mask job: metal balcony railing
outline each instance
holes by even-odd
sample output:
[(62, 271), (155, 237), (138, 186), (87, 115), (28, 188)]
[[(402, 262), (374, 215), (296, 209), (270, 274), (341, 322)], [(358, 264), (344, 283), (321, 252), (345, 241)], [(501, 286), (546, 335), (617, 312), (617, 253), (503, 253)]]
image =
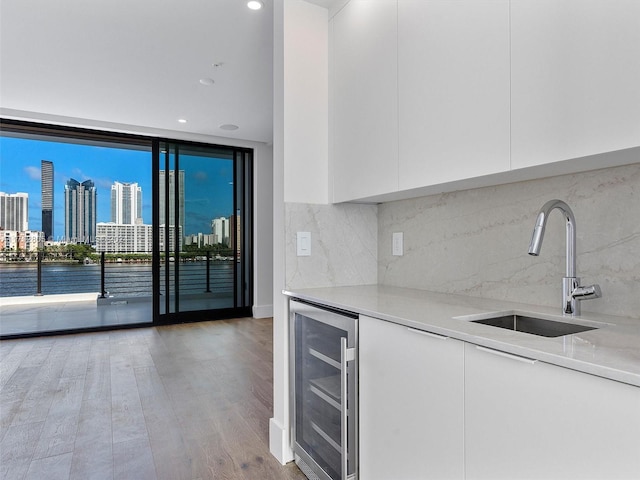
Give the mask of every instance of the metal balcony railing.
[[(152, 265), (150, 261), (118, 262), (107, 262), (103, 252), (98, 262), (82, 264), (78, 263), (65, 263), (44, 261), (40, 253), (35, 261), (17, 261), (0, 263), (0, 297), (99, 292), (100, 296), (120, 298), (152, 296)], [(207, 293), (216, 294), (233, 294), (235, 260), (227, 259), (216, 259), (208, 255), (181, 261), (178, 267), (179, 295), (186, 295)], [(175, 287), (175, 261), (166, 262), (162, 261), (160, 271), (160, 291), (165, 293), (165, 269), (169, 268), (170, 278), (169, 293), (173, 294)]]

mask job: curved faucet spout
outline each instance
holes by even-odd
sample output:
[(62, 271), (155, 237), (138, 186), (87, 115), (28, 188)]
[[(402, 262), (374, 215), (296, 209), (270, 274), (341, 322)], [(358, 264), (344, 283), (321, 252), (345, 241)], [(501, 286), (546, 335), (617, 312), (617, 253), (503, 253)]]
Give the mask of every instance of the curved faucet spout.
[(569, 206), (563, 201), (555, 199), (546, 202), (540, 210), (537, 217), (528, 252), (531, 255), (538, 256), (541, 248), (548, 217), (551, 211), (555, 209), (560, 209), (566, 220), (566, 277), (576, 277), (576, 261), (575, 257), (576, 245), (576, 226), (574, 214)]
[(549, 214), (553, 209), (559, 209), (564, 215), (566, 222), (566, 275), (563, 279), (562, 290), (562, 307), (564, 315), (580, 315), (580, 300), (601, 297), (600, 287), (596, 285), (586, 287), (580, 286), (580, 280), (576, 275), (576, 227), (574, 215), (571, 209), (565, 202), (555, 199), (545, 203), (538, 214), (528, 251), (529, 255), (538, 256), (540, 251)]

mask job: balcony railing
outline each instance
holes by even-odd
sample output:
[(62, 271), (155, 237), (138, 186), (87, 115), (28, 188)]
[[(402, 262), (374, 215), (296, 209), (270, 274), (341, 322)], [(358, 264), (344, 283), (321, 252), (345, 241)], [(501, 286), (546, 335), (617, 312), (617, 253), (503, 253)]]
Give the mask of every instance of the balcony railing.
[[(114, 298), (152, 297), (152, 265), (150, 261), (129, 261), (125, 260), (108, 262), (103, 252), (97, 262), (88, 261), (84, 264), (73, 262), (64, 263), (47, 261), (39, 254), (36, 261), (0, 262), (0, 297), (99, 292), (100, 296)], [(178, 266), (180, 295), (192, 295), (205, 293), (218, 294), (233, 294), (235, 260), (226, 258), (207, 256), (182, 258)], [(173, 295), (175, 284), (175, 260), (172, 256), (169, 262), (162, 261), (160, 276), (160, 292), (165, 292), (166, 267), (169, 269), (170, 278), (169, 293)]]

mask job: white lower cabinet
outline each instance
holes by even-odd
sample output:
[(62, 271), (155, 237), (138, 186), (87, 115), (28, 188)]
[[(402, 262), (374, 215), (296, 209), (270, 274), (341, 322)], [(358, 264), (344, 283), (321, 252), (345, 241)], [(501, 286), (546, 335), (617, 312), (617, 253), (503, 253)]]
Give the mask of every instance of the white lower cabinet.
[(359, 325), (359, 374), (360, 420), (359, 478), (363, 480), (414, 480), (463, 478), (464, 343), (454, 339), (434, 335), (376, 319), (360, 316)]
[(359, 479), (364, 480), (488, 479), (587, 479), (591, 480), (640, 479), (640, 388), (565, 368), (409, 328), (381, 320), (360, 316), (359, 325)]
[(467, 479), (640, 479), (640, 388), (536, 361), (466, 344), (465, 349), (465, 466)]

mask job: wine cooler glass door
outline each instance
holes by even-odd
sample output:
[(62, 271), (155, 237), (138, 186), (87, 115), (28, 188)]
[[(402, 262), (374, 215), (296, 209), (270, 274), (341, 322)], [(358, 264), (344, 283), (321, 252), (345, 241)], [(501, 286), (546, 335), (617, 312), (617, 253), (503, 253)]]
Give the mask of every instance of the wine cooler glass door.
[(355, 319), (344, 317), (347, 321), (344, 327), (323, 322), (324, 314), (311, 317), (301, 313), (294, 313), (295, 347), (294, 379), (295, 397), (295, 410), (294, 427), (295, 443), (306, 452), (331, 480), (348, 480), (355, 470), (355, 417), (353, 409), (355, 405), (355, 397), (352, 393), (355, 388), (355, 349), (353, 343)]

